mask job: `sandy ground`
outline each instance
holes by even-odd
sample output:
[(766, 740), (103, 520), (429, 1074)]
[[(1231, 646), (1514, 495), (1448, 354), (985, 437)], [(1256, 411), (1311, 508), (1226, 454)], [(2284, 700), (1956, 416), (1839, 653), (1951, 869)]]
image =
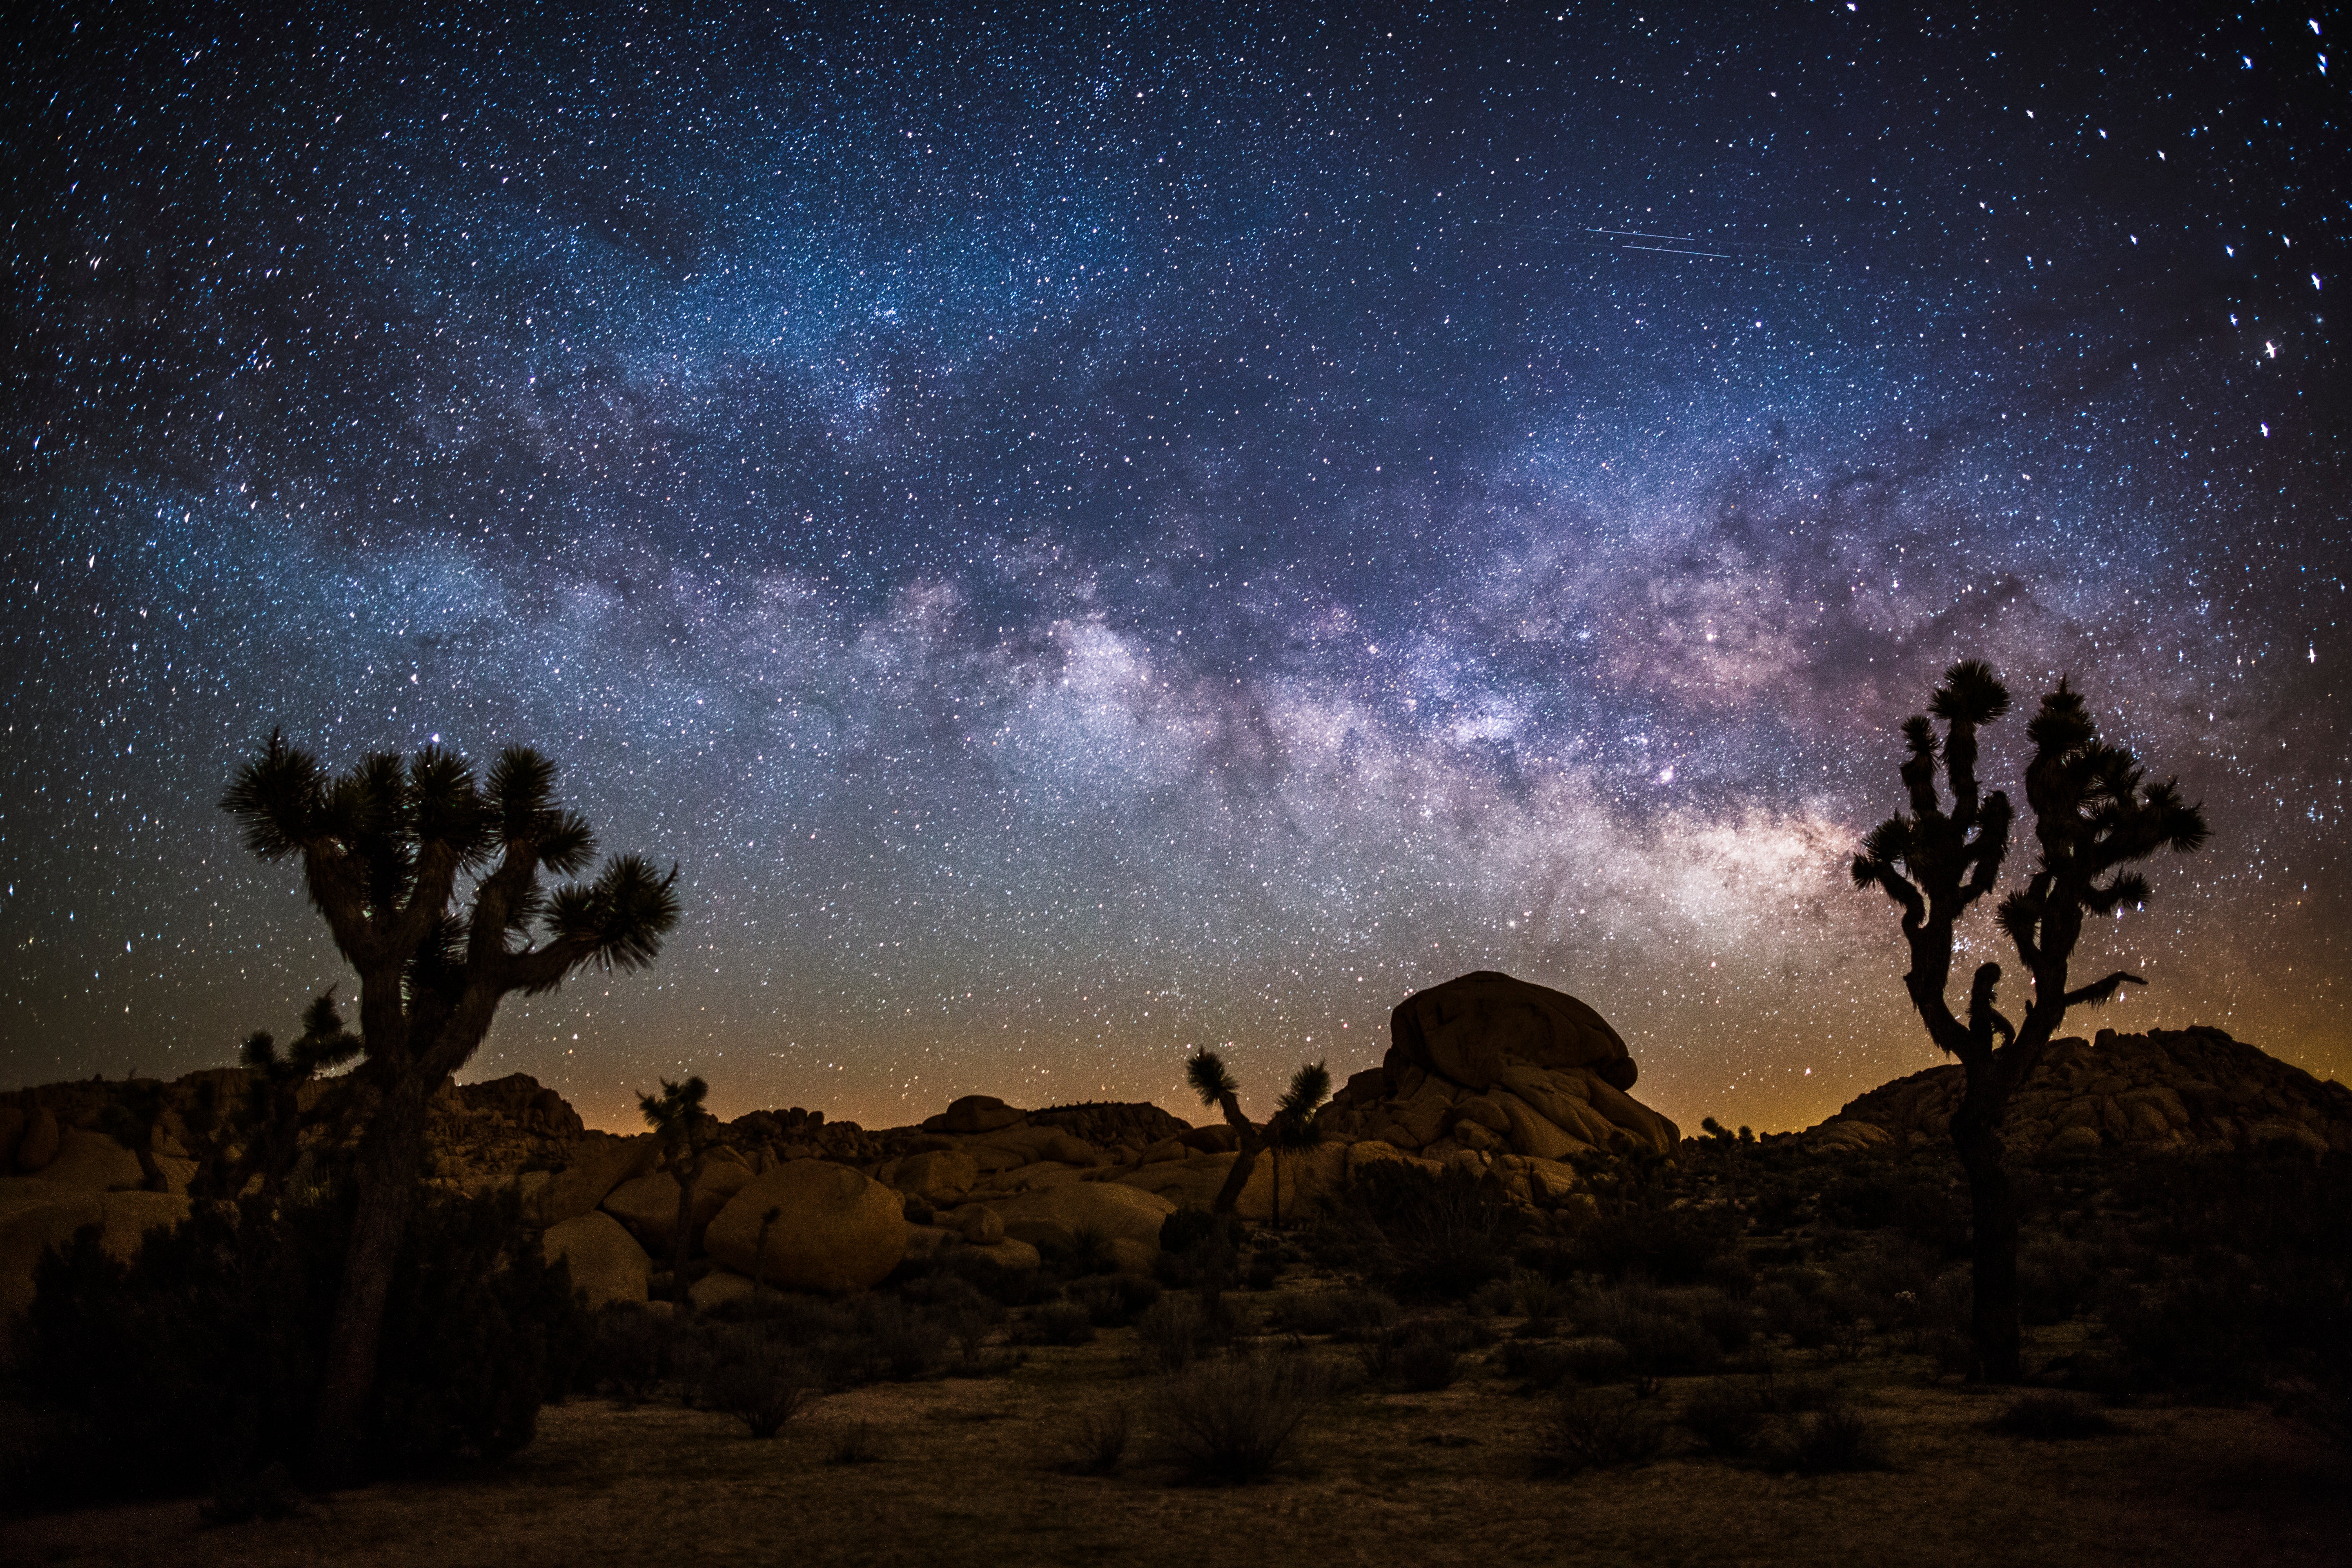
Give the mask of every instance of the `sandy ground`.
[[(1235, 1489), (1177, 1486), (1152, 1460), (1142, 1421), (1130, 1461), (1115, 1476), (1086, 1479), (1055, 1469), (1064, 1437), (1087, 1409), (1120, 1400), (1144, 1410), (1152, 1384), (1127, 1370), (1125, 1332), (1082, 1348), (1042, 1352), (1011, 1376), (871, 1388), (824, 1399), (774, 1442), (754, 1441), (727, 1416), (671, 1407), (581, 1401), (547, 1410), (533, 1447), (487, 1476), (387, 1485), (310, 1500), (297, 1518), (206, 1527), (191, 1501), (96, 1510), (0, 1523), (0, 1563), (35, 1564), (447, 1563), (520, 1568), (559, 1564), (721, 1563), (992, 1564), (1249, 1563), (1942, 1564), (2341, 1564), (2352, 1562), (2352, 1461), (2310, 1444), (2262, 1409), (2118, 1411), (2117, 1435), (2064, 1443), (2023, 1442), (1985, 1429), (2002, 1395), (1918, 1384), (1915, 1370), (1882, 1360), (1856, 1372), (1858, 1395), (1891, 1439), (1891, 1471), (1802, 1479), (1675, 1452), (1645, 1467), (1546, 1481), (1530, 1478), (1534, 1434), (1549, 1404), (1480, 1373), (1440, 1394), (1340, 1396), (1307, 1427), (1295, 1460), (1266, 1484)], [(825, 1462), (840, 1437), (864, 1426), (880, 1457), (857, 1466)]]

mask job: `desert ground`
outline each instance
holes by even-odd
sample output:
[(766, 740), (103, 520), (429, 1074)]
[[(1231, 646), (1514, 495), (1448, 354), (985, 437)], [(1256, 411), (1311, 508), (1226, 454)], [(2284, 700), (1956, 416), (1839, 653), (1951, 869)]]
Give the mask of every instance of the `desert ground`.
[[(490, 1472), (300, 1498), (285, 1518), (208, 1525), (194, 1500), (67, 1513), (0, 1524), (0, 1558), (24, 1564), (427, 1563), (494, 1565), (729, 1562), (1137, 1564), (1298, 1563), (2085, 1564), (2343, 1563), (2352, 1550), (2352, 1463), (2260, 1406), (2116, 1409), (2111, 1434), (2067, 1440), (2021, 1438), (1992, 1427), (2015, 1391), (1969, 1388), (1895, 1349), (1835, 1361), (1787, 1350), (1771, 1358), (1778, 1382), (1836, 1387), (1885, 1439), (1885, 1469), (1806, 1476), (1763, 1459), (1725, 1462), (1677, 1428), (1656, 1460), (1549, 1479), (1536, 1474), (1552, 1398), (1521, 1394), (1500, 1363), (1516, 1321), (1494, 1321), (1496, 1343), (1468, 1353), (1453, 1386), (1425, 1393), (1385, 1391), (1364, 1379), (1349, 1346), (1270, 1335), (1276, 1349), (1322, 1361), (1339, 1385), (1302, 1427), (1293, 1455), (1259, 1485), (1184, 1485), (1154, 1454), (1150, 1415), (1155, 1387), (1131, 1329), (1104, 1331), (1090, 1344), (1027, 1348), (1019, 1365), (992, 1376), (878, 1384), (826, 1396), (766, 1442), (724, 1414), (671, 1405), (581, 1397), (543, 1411), (537, 1442)], [(1111, 1474), (1075, 1473), (1070, 1442), (1088, 1418), (1123, 1404), (1136, 1414), (1129, 1454)], [(1669, 1414), (1715, 1379), (1662, 1379), (1649, 1401)], [(1256, 1317), (1280, 1320), (1281, 1290), (1252, 1300)], [(2066, 1348), (2063, 1327), (2035, 1336), (2043, 1357)]]

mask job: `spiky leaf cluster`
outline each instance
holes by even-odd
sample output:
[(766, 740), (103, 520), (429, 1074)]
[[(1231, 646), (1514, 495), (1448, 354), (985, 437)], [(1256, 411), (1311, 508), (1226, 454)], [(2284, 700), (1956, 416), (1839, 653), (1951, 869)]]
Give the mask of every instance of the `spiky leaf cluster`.
[[(2036, 751), (2026, 770), (2026, 795), (2036, 819), (2039, 862), (2026, 888), (2010, 894), (2000, 906), (1999, 921), (2026, 964), (2036, 971), (2071, 952), (2084, 913), (2104, 916), (2144, 904), (2149, 894), (2146, 877), (2130, 867), (2165, 849), (2185, 854), (2202, 847), (2210, 833), (2200, 806), (2183, 801), (2177, 780), (2150, 783), (2129, 749), (2101, 741), (2083, 698), (2063, 680), (2044, 700), (2027, 731)], [(2137, 977), (2120, 973), (2067, 994), (2068, 1003), (2101, 1004)]]
[[(1946, 930), (1995, 885), (2007, 853), (2012, 810), (2004, 792), (1981, 795), (1977, 776), (1978, 731), (2008, 712), (2011, 696), (1991, 668), (1981, 660), (1965, 660), (1951, 666), (1930, 701), (1930, 713), (1946, 722), (1946, 734), (1939, 740), (1928, 715), (1913, 716), (1904, 727), (1907, 755), (1899, 771), (1912, 809), (1886, 819), (1867, 836), (1850, 869), (1857, 888), (1880, 887), (1902, 910), (1906, 932), (1933, 924)], [(1945, 806), (1936, 777), (1940, 760), (1952, 800)]]
[[(575, 879), (593, 860), (596, 838), (585, 820), (554, 798), (554, 765), (529, 747), (505, 749), (482, 782), (457, 753), (435, 745), (407, 757), (372, 753), (341, 775), (329, 775), (315, 758), (274, 731), (261, 755), (241, 767), (221, 804), (238, 822), (247, 847), (266, 860), (299, 855), (310, 896), (363, 984), (363, 1021), (371, 1052), (383, 1049), (382, 982), (392, 979), (404, 1008), (436, 1027), (459, 1012), (478, 1012), (484, 1026), (499, 994), (545, 992), (582, 967), (634, 968), (651, 963), (678, 916), (675, 869), (664, 877), (636, 855), (615, 856), (590, 881)], [(460, 892), (460, 879), (473, 879), (470, 900)], [(545, 877), (572, 879), (551, 887)]]

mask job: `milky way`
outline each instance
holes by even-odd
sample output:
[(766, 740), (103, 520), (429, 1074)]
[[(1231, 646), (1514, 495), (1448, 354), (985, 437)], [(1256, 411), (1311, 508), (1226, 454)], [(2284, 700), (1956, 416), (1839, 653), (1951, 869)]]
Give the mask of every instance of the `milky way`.
[[(372, 749), (537, 743), (611, 847), (679, 863), (688, 915), (656, 969), (509, 1004), (469, 1077), (530, 1071), (614, 1126), (658, 1074), (701, 1071), (725, 1110), (797, 1103), (888, 1124), (977, 1090), (1019, 1101), (1181, 1096), (1186, 1048), (1227, 1041), (1255, 1101), (1299, 1059), (1372, 1066), (1399, 996), (1470, 968), (1498, 967), (1587, 998), (1625, 1034), (1659, 1109), (1788, 1127), (1935, 1058), (1905, 1003), (1893, 910), (1844, 879), (1856, 836), (1897, 805), (1895, 729), (1956, 657), (1990, 658), (2026, 700), (2071, 675), (2109, 731), (2208, 804), (2211, 847), (2157, 864), (2150, 906), (2085, 939), (2083, 967), (2132, 966), (2152, 984), (2079, 1029), (2212, 1023), (2323, 1074), (2347, 1071), (2347, 375), (2329, 316), (2347, 280), (2342, 35), (2329, 13), (2267, 6), (2210, 23), (2176, 6), (2026, 18), (1827, 3), (1764, 7), (1493, 7), (1449, 23), (1391, 8), (1070, 11), (1059, 22), (537, 9), (392, 25), (362, 13), (43, 16), (8, 51), (3, 1076), (12, 1082), (211, 1066), (345, 973), (288, 869), (247, 858), (215, 804), (233, 768), (276, 725), (340, 766)], [(2022, 723), (1991, 733), (1988, 771), (2013, 784)]]

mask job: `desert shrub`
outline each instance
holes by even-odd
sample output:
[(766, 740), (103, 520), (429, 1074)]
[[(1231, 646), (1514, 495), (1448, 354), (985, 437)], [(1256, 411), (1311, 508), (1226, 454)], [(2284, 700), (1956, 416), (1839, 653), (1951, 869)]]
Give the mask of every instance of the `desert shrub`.
[(1413, 1325), (1368, 1340), (1361, 1349), (1367, 1373), (1376, 1381), (1391, 1384), (1411, 1392), (1433, 1392), (1451, 1386), (1460, 1375), (1460, 1352), (1423, 1325)]
[(840, 1360), (851, 1381), (916, 1381), (932, 1373), (948, 1354), (950, 1336), (942, 1322), (891, 1297), (871, 1296), (860, 1299), (855, 1310), (856, 1337), (839, 1344)]
[(1589, 1390), (1564, 1396), (1538, 1435), (1533, 1469), (1538, 1476), (1570, 1476), (1592, 1468), (1646, 1463), (1663, 1449), (1666, 1434), (1664, 1425), (1647, 1405), (1633, 1398), (1599, 1390)]
[(1436, 1174), (1400, 1163), (1387, 1163), (1364, 1171), (1350, 1186), (1339, 1214), (1340, 1227), (1351, 1240), (1356, 1261), (1384, 1289), (1402, 1298), (1461, 1300), (1506, 1272), (1520, 1222), (1517, 1209), (1463, 1171), (1450, 1169)]
[[(325, 1195), (284, 1207), (205, 1205), (180, 1226), (151, 1234), (128, 1265), (107, 1255), (93, 1226), (41, 1258), (22, 1345), (26, 1388), (47, 1426), (42, 1452), (30, 1466), (4, 1465), (13, 1489), (45, 1488), (28, 1500), (51, 1503), (239, 1487), (276, 1464), (300, 1478), (313, 1453), (310, 1428), (350, 1226), (348, 1202)], [(383, 1474), (509, 1454), (530, 1440), (541, 1403), (556, 1394), (582, 1356), (587, 1334), (564, 1268), (544, 1264), (535, 1237), (520, 1228), (511, 1196), (433, 1197), (414, 1215), (386, 1310), (366, 1445), (369, 1468)], [(76, 1452), (77, 1434), (94, 1448)]]
[(1169, 1459), (1189, 1479), (1233, 1484), (1261, 1480), (1289, 1450), (1299, 1426), (1328, 1394), (1328, 1377), (1316, 1363), (1304, 1356), (1234, 1357), (1203, 1363), (1169, 1380), (1160, 1389), (1152, 1407), (1160, 1444)]
[(1190, 1366), (1214, 1345), (1215, 1339), (1206, 1315), (1196, 1299), (1187, 1294), (1167, 1294), (1138, 1316), (1135, 1322), (1139, 1350), (1147, 1363), (1163, 1371), (1175, 1372)]
[(1060, 1469), (1089, 1477), (1114, 1473), (1122, 1462), (1130, 1440), (1132, 1423), (1131, 1409), (1124, 1401), (1084, 1411), (1062, 1439)]
[(1160, 1299), (1162, 1290), (1155, 1280), (1133, 1275), (1112, 1275), (1077, 1282), (1068, 1289), (1068, 1298), (1085, 1307), (1094, 1326), (1100, 1328), (1126, 1327), (1140, 1313)]
[(1112, 1234), (1094, 1226), (1080, 1226), (1075, 1228), (1068, 1245), (1048, 1243), (1042, 1250), (1056, 1274), (1065, 1280), (1112, 1274), (1118, 1266), (1110, 1246)]
[(1969, 1223), (1963, 1192), (1950, 1185), (1938, 1168), (1895, 1169), (1874, 1162), (1851, 1170), (1823, 1188), (1820, 1206), (1822, 1218), (1843, 1227), (1863, 1230), (1894, 1229), (1909, 1240), (1947, 1257), (1965, 1254)]
[(1559, 1314), (1564, 1304), (1564, 1295), (1556, 1280), (1547, 1274), (1534, 1269), (1522, 1268), (1515, 1273), (1512, 1281), (1520, 1310), (1530, 1324), (1547, 1324)]
[(1786, 1458), (1789, 1467), (1802, 1474), (1816, 1475), (1889, 1468), (1886, 1444), (1877, 1426), (1856, 1408), (1841, 1401), (1807, 1416), (1799, 1426)]
[(753, 1438), (771, 1439), (792, 1419), (803, 1412), (819, 1392), (819, 1379), (803, 1359), (775, 1347), (747, 1341), (731, 1354), (714, 1360), (705, 1400), (710, 1406), (740, 1419)]
[(1720, 1266), (1737, 1240), (1728, 1212), (1658, 1206), (1596, 1215), (1570, 1234), (1569, 1248), (1574, 1270), (1594, 1272), (1617, 1281), (1638, 1276), (1660, 1285), (1697, 1284)]
[(2081, 1395), (2044, 1392), (2024, 1394), (2008, 1405), (1993, 1421), (1994, 1429), (2009, 1435), (2040, 1440), (2068, 1440), (2111, 1434), (2117, 1429), (2114, 1422), (2092, 1402)]
[(1597, 1291), (1580, 1307), (1579, 1315), (1584, 1325), (1622, 1346), (1631, 1370), (1643, 1376), (1689, 1375), (1711, 1371), (1720, 1360), (1720, 1344), (1690, 1313), (1693, 1304), (1689, 1298), (1636, 1287)]
[(1024, 1326), (1025, 1337), (1038, 1343), (1060, 1346), (1073, 1346), (1089, 1342), (1096, 1337), (1093, 1319), (1087, 1306), (1067, 1300), (1048, 1303), (1035, 1310)]
[(1757, 1390), (1748, 1385), (1719, 1379), (1699, 1386), (1685, 1399), (1678, 1419), (1717, 1458), (1735, 1458), (1746, 1455), (1754, 1447), (1762, 1427), (1766, 1404)]
[(1506, 1375), (1519, 1381), (1518, 1394), (1551, 1392), (1574, 1375), (1573, 1359), (1566, 1347), (1559, 1343), (1514, 1339), (1504, 1345), (1500, 1363)]
[(578, 1385), (589, 1391), (606, 1394), (625, 1405), (633, 1405), (655, 1397), (668, 1381), (672, 1371), (672, 1325), (635, 1304), (614, 1302), (590, 1319), (585, 1349), (578, 1368)]
[(1631, 1373), (1631, 1359), (1624, 1346), (1615, 1340), (1601, 1336), (1584, 1336), (1562, 1342), (1559, 1347), (1572, 1377), (1583, 1384), (1602, 1384), (1622, 1379)]

